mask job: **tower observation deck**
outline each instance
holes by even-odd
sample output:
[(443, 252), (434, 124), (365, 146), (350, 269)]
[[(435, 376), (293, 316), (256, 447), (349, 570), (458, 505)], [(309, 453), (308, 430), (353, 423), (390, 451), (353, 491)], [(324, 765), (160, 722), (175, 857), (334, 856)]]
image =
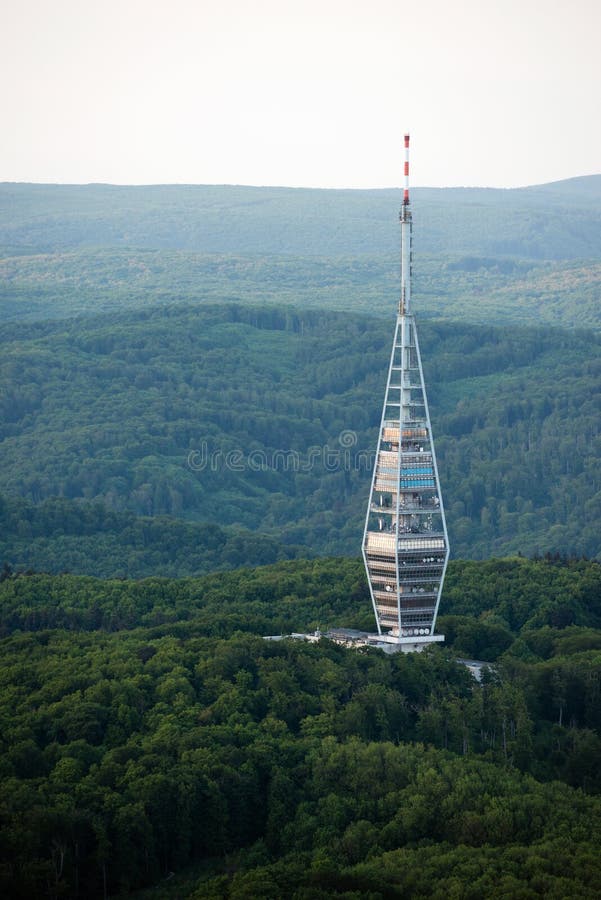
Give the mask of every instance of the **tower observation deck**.
[(400, 218), (401, 230), (401, 290), (363, 539), (362, 549), (379, 636), (384, 642), (405, 645), (397, 649), (419, 649), (421, 645), (444, 640), (443, 636), (433, 634), (449, 555), (449, 545), (415, 321), (411, 308), (412, 218), (409, 200), (409, 135), (405, 135), (405, 184)]

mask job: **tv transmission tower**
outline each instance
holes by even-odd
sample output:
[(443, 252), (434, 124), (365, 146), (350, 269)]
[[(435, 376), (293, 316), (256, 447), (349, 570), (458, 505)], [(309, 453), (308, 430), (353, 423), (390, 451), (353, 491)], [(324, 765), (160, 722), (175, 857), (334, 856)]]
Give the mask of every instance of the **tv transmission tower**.
[(415, 322), (411, 308), (412, 218), (409, 197), (409, 135), (405, 135), (404, 192), (400, 215), (401, 233), (401, 292), (364, 532), (362, 549), (379, 636), (384, 642), (402, 645), (399, 650), (419, 649), (421, 645), (443, 640), (445, 636), (433, 634), (449, 555), (449, 545)]

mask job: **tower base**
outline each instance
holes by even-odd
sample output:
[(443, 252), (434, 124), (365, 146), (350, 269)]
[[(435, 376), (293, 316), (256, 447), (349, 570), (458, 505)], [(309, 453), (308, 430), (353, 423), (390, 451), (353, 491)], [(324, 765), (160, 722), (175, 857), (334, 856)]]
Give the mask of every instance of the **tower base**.
[(401, 652), (405, 653), (414, 652), (420, 652), (428, 646), (445, 640), (444, 635), (435, 634), (419, 636), (398, 636), (391, 634), (382, 634), (354, 631), (350, 629), (334, 629), (327, 633), (327, 637), (337, 643), (357, 647), (364, 646), (376, 648), (390, 654)]
[(388, 654), (418, 652), (433, 644), (445, 641), (444, 635), (405, 636), (401, 637), (390, 634), (381, 634), (365, 632), (353, 629), (343, 628), (336, 628), (326, 632), (316, 631), (312, 633), (294, 633), (287, 635), (277, 635), (265, 636), (265, 640), (281, 640), (287, 637), (293, 639), (311, 642), (318, 642), (321, 638), (325, 638), (341, 645), (357, 649), (364, 647), (379, 649)]

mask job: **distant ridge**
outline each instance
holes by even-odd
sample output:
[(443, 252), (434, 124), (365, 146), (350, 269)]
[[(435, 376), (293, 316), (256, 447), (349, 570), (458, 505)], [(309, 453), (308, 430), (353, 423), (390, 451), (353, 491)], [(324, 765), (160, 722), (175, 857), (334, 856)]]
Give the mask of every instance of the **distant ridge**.
[(524, 191), (540, 191), (551, 192), (571, 197), (587, 198), (591, 200), (595, 199), (597, 200), (601, 199), (601, 173), (584, 176), (577, 176), (562, 180), (534, 185), (524, 188), (516, 189)]
[[(399, 189), (354, 190), (204, 185), (119, 186), (115, 185), (49, 185), (6, 183), (0, 185), (0, 250), (6, 257), (16, 253), (44, 253), (83, 248), (133, 248), (147, 250), (177, 250), (205, 253), (315, 256), (374, 255), (394, 258), (399, 244), (395, 224), (400, 195)], [(525, 188), (414, 188), (414, 215), (420, 219), (419, 248), (420, 254), (461, 254), (554, 260), (601, 258), (601, 174)]]
[[(0, 189), (8, 187), (57, 188), (82, 188), (128, 190), (162, 189), (169, 188), (177, 190), (184, 189), (228, 188), (261, 191), (282, 190), (286, 191), (324, 193), (382, 193), (397, 192), (401, 186), (391, 185), (387, 187), (373, 188), (358, 188), (289, 186), (281, 184), (271, 185), (250, 185), (242, 183), (195, 183), (163, 182), (143, 184), (124, 184), (108, 182), (38, 182), (0, 181)], [(412, 187), (411, 191), (482, 191), (503, 193), (544, 189), (567, 191), (577, 190), (585, 193), (601, 191), (601, 173), (588, 175), (575, 176), (550, 182), (545, 182), (515, 187), (500, 187), (481, 185), (439, 185), (433, 186), (425, 185)]]

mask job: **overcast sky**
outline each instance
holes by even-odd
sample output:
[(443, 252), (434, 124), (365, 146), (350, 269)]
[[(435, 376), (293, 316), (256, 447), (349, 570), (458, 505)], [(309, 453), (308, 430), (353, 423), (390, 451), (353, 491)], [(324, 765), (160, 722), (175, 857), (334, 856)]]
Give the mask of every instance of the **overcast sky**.
[(385, 187), (402, 183), (402, 134), (407, 128), (412, 136), (411, 181), (417, 185), (480, 185), (509, 187), (601, 172), (601, 116), (598, 111), (601, 82), (601, 3), (597, 0), (412, 0), (278, 0), (3, 0), (0, 4), (0, 82), (3, 94), (0, 181), (146, 183), (226, 183), (330, 187)]

